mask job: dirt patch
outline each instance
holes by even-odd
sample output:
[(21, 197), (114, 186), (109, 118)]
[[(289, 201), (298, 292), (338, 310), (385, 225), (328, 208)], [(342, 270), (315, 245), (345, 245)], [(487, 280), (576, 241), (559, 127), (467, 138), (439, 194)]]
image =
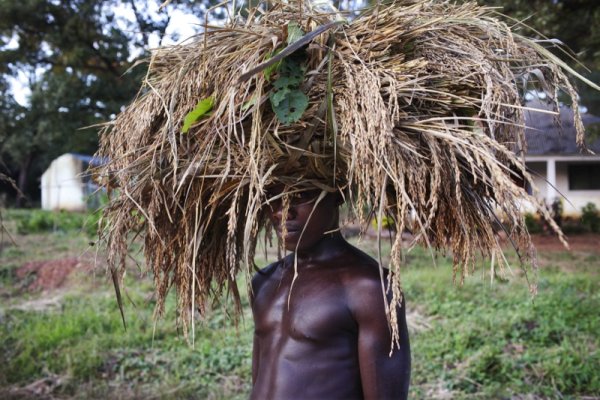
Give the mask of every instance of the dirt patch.
[(411, 334), (417, 334), (431, 329), (432, 325), (432, 318), (426, 316), (425, 312), (418, 307), (411, 307), (407, 306), (406, 311), (406, 318), (408, 329)]
[(65, 385), (69, 380), (65, 377), (52, 374), (48, 376), (31, 383), (24, 387), (15, 387), (2, 390), (0, 388), (0, 396), (5, 399), (16, 400), (51, 400), (55, 399), (53, 392), (61, 386)]
[[(582, 235), (575, 235), (568, 237), (568, 241), (571, 251), (592, 252), (590, 253), (600, 254), (600, 234), (584, 234)], [(562, 252), (566, 250), (556, 235), (532, 235), (533, 242), (538, 252), (548, 251), (555, 252)]]
[(90, 264), (77, 258), (65, 258), (54, 260), (47, 260), (28, 262), (16, 270), (16, 276), (22, 284), (24, 289), (31, 292), (54, 290), (63, 287), (67, 282), (70, 275), (77, 270), (84, 271), (90, 271), (92, 267)]
[(28, 301), (9, 307), (9, 309), (13, 309), (25, 311), (29, 311), (42, 312), (46, 311), (59, 309), (61, 305), (61, 301), (65, 294), (60, 292), (54, 296), (48, 297), (43, 297), (36, 299)]

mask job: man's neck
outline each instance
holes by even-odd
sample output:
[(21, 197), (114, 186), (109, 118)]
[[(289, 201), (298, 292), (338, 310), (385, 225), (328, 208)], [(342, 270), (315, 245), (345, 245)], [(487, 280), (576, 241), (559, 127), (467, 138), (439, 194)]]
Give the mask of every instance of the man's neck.
[(327, 233), (313, 246), (311, 248), (299, 251), (296, 253), (299, 267), (304, 266), (308, 267), (312, 265), (325, 263), (334, 259), (339, 256), (348, 249), (348, 244), (341, 234), (339, 230), (334, 231), (336, 232)]

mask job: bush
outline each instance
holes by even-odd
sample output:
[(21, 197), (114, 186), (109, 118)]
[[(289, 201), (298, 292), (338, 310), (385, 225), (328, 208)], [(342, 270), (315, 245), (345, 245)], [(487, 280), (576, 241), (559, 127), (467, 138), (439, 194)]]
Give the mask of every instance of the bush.
[(543, 232), (543, 228), (542, 224), (534, 215), (530, 213), (526, 213), (525, 216), (525, 223), (529, 233), (533, 234), (537, 234)]
[(581, 223), (589, 233), (590, 232), (596, 233), (600, 232), (600, 215), (596, 206), (594, 203), (588, 202), (582, 209)]
[(561, 228), (563, 232), (568, 235), (579, 234), (583, 234), (589, 231), (582, 225), (581, 218), (577, 216), (578, 217), (570, 217), (568, 216), (563, 219), (563, 224)]
[(562, 200), (561, 198), (557, 198), (552, 202), (551, 207), (551, 212), (552, 218), (556, 224), (560, 227), (562, 227), (563, 213), (564, 210)]
[(42, 210), (31, 210), (24, 213), (20, 213), (15, 217), (17, 224), (17, 230), (19, 234), (26, 234), (50, 232), (61, 232), (84, 231), (90, 236), (96, 235), (98, 221), (100, 217), (100, 213), (81, 213), (61, 211), (57, 212)]

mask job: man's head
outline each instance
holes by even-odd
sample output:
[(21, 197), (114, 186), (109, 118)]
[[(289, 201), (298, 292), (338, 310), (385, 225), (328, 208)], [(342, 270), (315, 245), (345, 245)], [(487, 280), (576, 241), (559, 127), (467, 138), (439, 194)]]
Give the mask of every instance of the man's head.
[(280, 240), (284, 241), (286, 249), (292, 251), (305, 251), (310, 249), (323, 237), (325, 233), (337, 230), (339, 223), (339, 213), (338, 209), (341, 202), (341, 196), (336, 193), (331, 193), (321, 196), (322, 191), (318, 189), (308, 189), (290, 190), (288, 195), (289, 205), (286, 216), (284, 196), (284, 188), (281, 184), (267, 191), (268, 204), (266, 207), (267, 213)]

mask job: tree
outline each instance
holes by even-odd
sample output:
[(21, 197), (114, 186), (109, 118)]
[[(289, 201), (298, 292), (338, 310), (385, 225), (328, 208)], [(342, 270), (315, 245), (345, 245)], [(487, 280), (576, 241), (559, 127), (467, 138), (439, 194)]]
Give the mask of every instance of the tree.
[[(38, 178), (52, 159), (65, 152), (93, 153), (97, 147), (97, 129), (80, 129), (108, 121), (133, 98), (145, 73), (145, 65), (135, 62), (147, 56), (150, 39), (157, 38), (160, 45), (170, 22), (173, 11), (179, 8), (201, 16), (207, 6), (201, 1), (174, 1), (162, 13), (156, 13), (160, 3), (137, 0), (28, 0), (22, 1), (0, 0), (0, 71), (2, 75), (0, 109), (0, 169), (16, 179), (21, 190), (34, 198), (38, 196)], [(27, 105), (18, 104), (8, 89), (6, 76), (27, 76), (30, 93)], [(127, 11), (134, 17), (128, 18), (122, 15)]]
[[(577, 71), (596, 83), (600, 83), (600, 2), (596, 0), (479, 0), (480, 4), (499, 7), (499, 11), (519, 21), (523, 21), (520, 31), (527, 35), (540, 38), (544, 36), (548, 38), (557, 39), (564, 43), (571, 50), (582, 65), (576, 66)], [(586, 105), (593, 114), (600, 115), (600, 93), (587, 85), (579, 84), (579, 90), (582, 97), (582, 104)], [(559, 52), (555, 52), (572, 65), (576, 64), (573, 60)]]

